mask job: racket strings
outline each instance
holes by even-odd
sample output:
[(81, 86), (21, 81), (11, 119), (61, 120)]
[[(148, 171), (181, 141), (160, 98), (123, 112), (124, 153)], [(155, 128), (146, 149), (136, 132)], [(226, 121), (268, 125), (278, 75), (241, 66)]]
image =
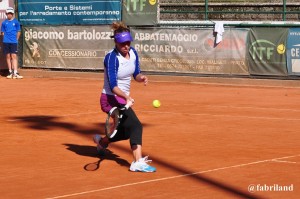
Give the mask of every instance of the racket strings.
[(119, 112), (116, 110), (114, 110), (110, 115), (109, 120), (108, 129), (107, 128), (109, 136), (109, 137), (114, 134), (116, 130), (119, 123), (120, 118), (119, 117)]
[(110, 126), (111, 124), (110, 128), (111, 134), (113, 130), (115, 130), (119, 121), (119, 116), (115, 114), (113, 116), (112, 114), (110, 118), (111, 118)]
[(123, 116), (124, 112), (128, 109), (124, 108), (120, 108), (122, 109), (115, 107), (111, 109), (108, 115), (108, 119), (107, 117), (105, 128), (106, 134), (109, 138), (113, 138), (116, 135), (119, 128), (119, 126), (122, 121)]

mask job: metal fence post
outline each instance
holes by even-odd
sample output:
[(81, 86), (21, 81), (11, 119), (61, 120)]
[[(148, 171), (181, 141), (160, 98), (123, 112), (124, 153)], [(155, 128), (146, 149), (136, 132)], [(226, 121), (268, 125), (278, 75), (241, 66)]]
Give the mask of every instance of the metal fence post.
[(286, 0), (283, 0), (283, 21), (286, 21)]
[(208, 12), (209, 14), (208, 7), (208, 0), (205, 0), (205, 20), (208, 20)]

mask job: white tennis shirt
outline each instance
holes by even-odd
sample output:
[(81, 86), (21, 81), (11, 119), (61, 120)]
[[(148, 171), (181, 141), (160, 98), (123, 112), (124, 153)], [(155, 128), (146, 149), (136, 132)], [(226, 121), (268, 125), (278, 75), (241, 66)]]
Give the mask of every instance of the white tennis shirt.
[(137, 52), (131, 47), (129, 51), (129, 53), (130, 59), (127, 59), (122, 56), (116, 49), (111, 50), (105, 57), (104, 64), (104, 84), (102, 93), (110, 95), (115, 95), (112, 91), (112, 89), (116, 86), (117, 86), (127, 95), (131, 94), (130, 93), (131, 77), (136, 77), (136, 75), (140, 73), (140, 69), (139, 64)]

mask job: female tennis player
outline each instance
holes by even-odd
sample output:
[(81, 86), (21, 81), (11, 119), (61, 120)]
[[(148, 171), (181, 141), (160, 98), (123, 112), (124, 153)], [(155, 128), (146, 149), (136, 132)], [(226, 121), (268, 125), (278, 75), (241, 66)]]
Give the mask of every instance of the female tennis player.
[[(128, 104), (133, 105), (134, 100), (130, 95), (131, 76), (138, 82), (142, 82), (146, 85), (148, 82), (147, 76), (141, 74), (138, 54), (134, 48), (130, 46), (133, 40), (128, 27), (123, 22), (115, 22), (111, 25), (114, 32), (113, 36), (115, 43), (115, 48), (110, 51), (105, 57), (104, 62), (104, 84), (100, 99), (101, 110), (107, 113), (115, 106), (118, 107), (122, 107)], [(97, 145), (97, 148), (99, 152), (108, 146), (110, 142), (115, 142), (129, 139), (134, 160), (130, 167), (130, 171), (149, 172), (155, 172), (156, 168), (151, 166), (147, 163), (152, 161), (148, 160), (148, 156), (142, 158), (142, 132), (143, 128), (141, 123), (131, 107), (125, 111), (117, 134), (112, 138), (102, 137), (98, 134), (94, 136), (94, 141)]]

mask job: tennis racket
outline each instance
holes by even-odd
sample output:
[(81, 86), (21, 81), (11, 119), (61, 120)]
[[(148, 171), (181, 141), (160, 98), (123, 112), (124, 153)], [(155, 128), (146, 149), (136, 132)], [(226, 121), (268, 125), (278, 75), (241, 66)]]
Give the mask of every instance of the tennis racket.
[(124, 111), (128, 109), (130, 106), (130, 104), (127, 104), (127, 105), (121, 108), (115, 107), (112, 108), (109, 112), (106, 119), (105, 130), (105, 134), (106, 132), (107, 137), (112, 138), (117, 134), (118, 128), (121, 122), (121, 120), (123, 116)]

